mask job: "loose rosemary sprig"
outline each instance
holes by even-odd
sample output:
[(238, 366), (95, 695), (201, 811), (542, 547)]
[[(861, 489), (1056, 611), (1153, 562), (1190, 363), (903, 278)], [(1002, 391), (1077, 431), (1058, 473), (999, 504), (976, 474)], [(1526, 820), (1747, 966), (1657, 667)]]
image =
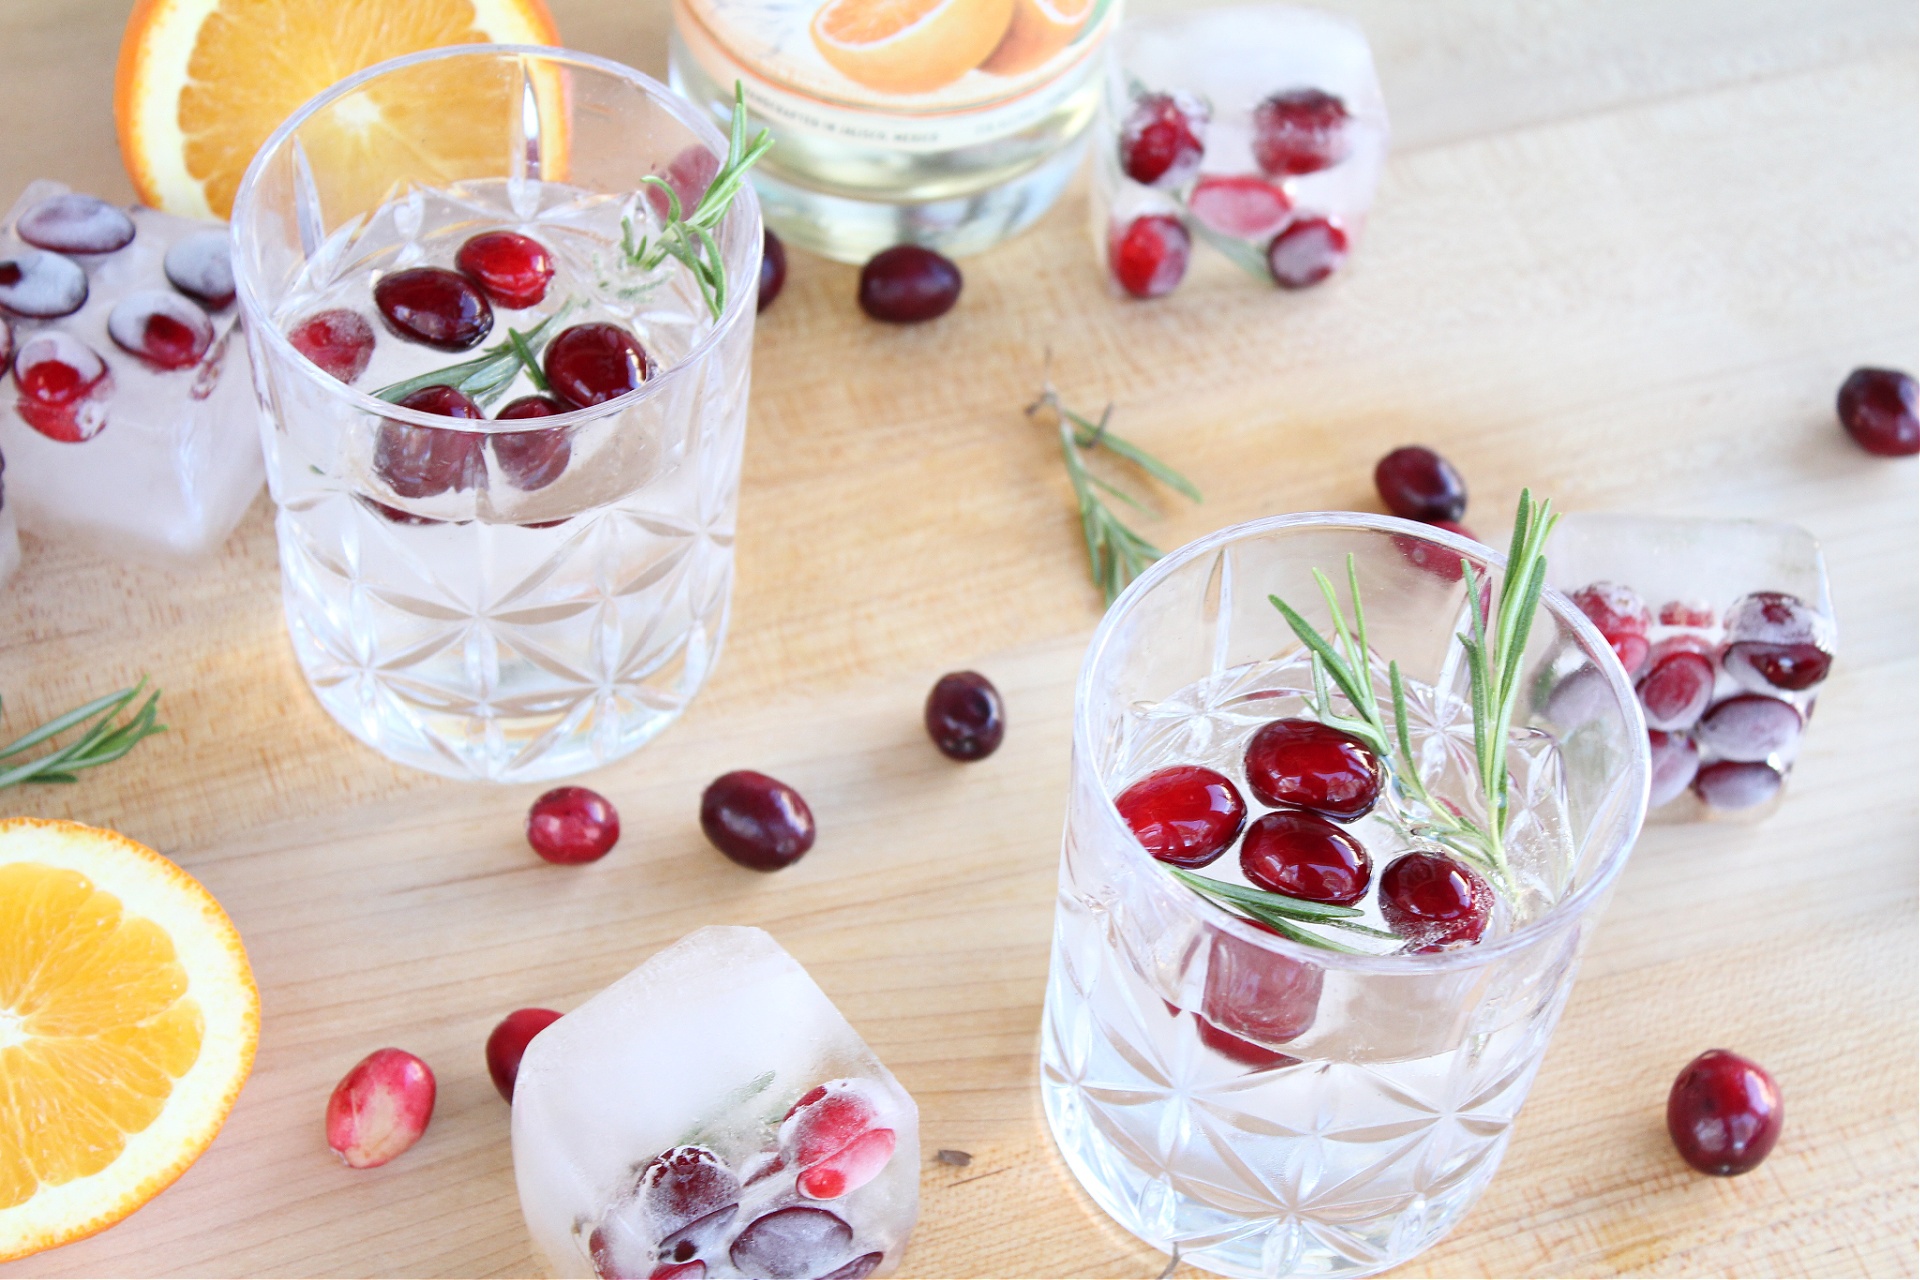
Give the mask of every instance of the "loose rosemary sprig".
[(556, 311), (524, 334), (509, 327), (505, 340), (485, 349), (478, 357), (397, 382), (374, 392), (375, 397), (395, 404), (427, 386), (449, 385), (485, 408), (506, 391), (524, 368), (536, 388), (544, 394), (549, 388), (537, 358), (548, 334), (558, 322), (578, 307), (577, 301), (570, 299)]
[(773, 145), (772, 135), (764, 128), (749, 145), (746, 139), (746, 114), (743, 84), (736, 80), (735, 101), (731, 117), (728, 156), (691, 214), (684, 217), (679, 195), (668, 181), (650, 174), (641, 181), (663, 191), (669, 207), (657, 238), (636, 237), (631, 217), (623, 219), (623, 252), (629, 264), (643, 271), (654, 271), (670, 256), (684, 265), (693, 277), (714, 320), (720, 318), (727, 298), (726, 266), (712, 234), (745, 181), (747, 172)]
[(1050, 408), (1057, 417), (1062, 452), (1078, 505), (1092, 578), (1109, 606), (1135, 577), (1162, 555), (1160, 549), (1127, 526), (1100, 496), (1103, 492), (1143, 512), (1149, 510), (1138, 498), (1091, 472), (1081, 455), (1103, 447), (1195, 502), (1203, 501), (1200, 491), (1181, 473), (1108, 429), (1113, 406), (1109, 404), (1095, 423), (1065, 406), (1050, 383), (1026, 410), (1029, 417)]
[(110, 763), (128, 754), (142, 739), (166, 731), (166, 726), (156, 723), (159, 690), (153, 690), (125, 722), (119, 722), (119, 715), (147, 690), (144, 675), (135, 686), (117, 691), (75, 708), (0, 748), (0, 761), (7, 761), (91, 720), (76, 739), (39, 756), (0, 770), (0, 788), (31, 782), (74, 783), (80, 770)]

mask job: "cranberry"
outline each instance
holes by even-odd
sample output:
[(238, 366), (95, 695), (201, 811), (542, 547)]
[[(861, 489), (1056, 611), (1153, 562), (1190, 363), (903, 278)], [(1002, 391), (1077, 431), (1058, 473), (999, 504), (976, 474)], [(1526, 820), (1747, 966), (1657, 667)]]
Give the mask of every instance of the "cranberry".
[(1721, 1176), (1739, 1175), (1757, 1167), (1771, 1151), (1781, 1132), (1784, 1112), (1780, 1092), (1772, 1077), (1760, 1065), (1728, 1051), (1715, 1049), (1702, 1054), (1684, 1068), (1674, 1082), (1668, 1099), (1667, 1124), (1669, 1133), (1682, 1158), (1700, 1172)]
[(527, 840), (539, 856), (552, 863), (570, 865), (594, 862), (609, 852), (619, 838), (620, 824), (616, 808), (600, 794), (584, 787), (565, 786), (543, 793), (530, 807), (526, 824)]
[(751, 869), (771, 873), (794, 863), (812, 848), (816, 833), (813, 815), (802, 797), (789, 786), (764, 774), (743, 770), (725, 774), (711, 782), (702, 795), (700, 823), (709, 841), (732, 861)]
[(646, 1165), (638, 1181), (638, 1196), (654, 1229), (660, 1233), (656, 1256), (661, 1260), (682, 1264), (718, 1245), (738, 1211), (742, 1188), (740, 1180), (713, 1151), (697, 1144), (671, 1148)]
[(740, 1274), (779, 1280), (798, 1280), (823, 1274), (845, 1255), (852, 1242), (852, 1232), (846, 1221), (828, 1210), (807, 1206), (789, 1206), (763, 1215), (744, 1227), (729, 1249), (730, 1260)]
[(0, 261), (0, 305), (17, 315), (32, 318), (54, 318), (77, 312), (88, 298), (87, 276), (78, 264), (56, 253), (28, 249)]
[(44, 436), (65, 443), (80, 443), (98, 434), (107, 425), (100, 397), (111, 385), (105, 360), (82, 342), (61, 330), (43, 330), (22, 343), (13, 360), (13, 375), (20, 394), (15, 405), (24, 420)]
[(503, 1100), (511, 1103), (519, 1068), (527, 1046), (534, 1037), (562, 1016), (558, 1011), (541, 1008), (524, 1008), (511, 1012), (489, 1034), (485, 1047), (485, 1057), (490, 1077)]
[(355, 494), (356, 498), (361, 504), (391, 523), (407, 526), (430, 526), (446, 524), (446, 521), (414, 514), (390, 506), (372, 499), (363, 494)]
[(234, 300), (236, 290), (232, 268), (229, 236), (225, 230), (207, 230), (193, 233), (170, 245), (164, 256), (163, 269), (168, 280), (176, 288), (215, 310), (223, 309)]
[(759, 275), (757, 310), (763, 312), (779, 295), (784, 285), (787, 272), (787, 259), (783, 243), (769, 228), (763, 231), (763, 252)]
[(1283, 190), (1263, 178), (1253, 175), (1203, 176), (1189, 195), (1186, 206), (1194, 218), (1209, 229), (1234, 238), (1265, 242), (1285, 226), (1291, 211), (1291, 201)]
[(509, 309), (522, 309), (536, 305), (544, 299), (555, 269), (552, 257), (546, 248), (531, 237), (511, 231), (494, 231), (473, 236), (463, 243), (455, 258), (457, 270), (475, 284), (493, 304)]
[(866, 1280), (879, 1266), (884, 1259), (884, 1253), (876, 1251), (861, 1255), (821, 1277), (817, 1280)]
[(1711, 660), (1696, 652), (1680, 650), (1670, 652), (1653, 662), (1636, 687), (1649, 729), (1671, 731), (1688, 729), (1698, 721), (1711, 699), (1716, 673)]
[(1723, 760), (1701, 767), (1693, 780), (1693, 789), (1703, 802), (1716, 809), (1734, 811), (1756, 807), (1771, 801), (1781, 789), (1785, 777), (1768, 763)]
[[(664, 177), (679, 202), (681, 217), (688, 218), (695, 212), (720, 167), (720, 159), (704, 146), (696, 143), (681, 150), (668, 164)], [(670, 216), (672, 203), (665, 193), (649, 182), (645, 187), (647, 198), (658, 217), (664, 220)]]
[(1689, 788), (1701, 766), (1698, 747), (1686, 735), (1649, 729), (1651, 776), (1649, 791), (1649, 808), (1657, 808), (1670, 802)]
[(1825, 680), (1832, 662), (1822, 618), (1797, 597), (1781, 592), (1757, 592), (1736, 601), (1728, 611), (1726, 622), (1727, 648), (1722, 665), (1741, 686), (1757, 692), (1777, 689), (1800, 693)]
[[(1458, 582), (1462, 580), (1461, 556), (1458, 552), (1421, 538), (1397, 534), (1393, 538), (1395, 547), (1408, 562), (1421, 571), (1447, 582)], [(1426, 523), (1468, 539), (1478, 541), (1472, 530), (1457, 522), (1445, 520), (1433, 520)]]
[(1281, 810), (1265, 814), (1249, 827), (1240, 850), (1240, 865), (1247, 879), (1258, 888), (1296, 898), (1342, 906), (1352, 905), (1365, 895), (1371, 879), (1371, 862), (1365, 849), (1354, 837), (1323, 817), (1304, 810)]
[(1380, 910), (1389, 930), (1408, 939), (1412, 950), (1430, 951), (1479, 941), (1488, 923), (1493, 903), (1492, 890), (1478, 874), (1450, 857), (1430, 852), (1408, 852), (1389, 864), (1380, 876)]
[(109, 314), (107, 328), (114, 343), (162, 370), (182, 369), (198, 363), (213, 341), (213, 328), (201, 308), (175, 294), (158, 290), (134, 290), (114, 305)]
[(1467, 490), (1461, 475), (1444, 457), (1424, 446), (1402, 446), (1383, 456), (1376, 465), (1374, 479), (1377, 491), (1390, 512), (1405, 519), (1426, 522), (1458, 522), (1467, 508)]
[(1197, 172), (1204, 154), (1203, 136), (1209, 116), (1205, 106), (1185, 93), (1149, 93), (1136, 97), (1120, 128), (1119, 159), (1121, 168), (1132, 181), (1165, 189), (1180, 187)]
[(865, 264), (859, 277), (858, 302), (871, 318), (892, 323), (915, 323), (939, 317), (954, 307), (962, 290), (962, 278), (957, 265), (929, 248), (908, 244), (882, 250)]
[(66, 193), (43, 200), (21, 215), (15, 225), (16, 234), (24, 241), (39, 248), (64, 253), (98, 254), (117, 251), (135, 238), (135, 226), (126, 212), (95, 197), (79, 193)]
[(942, 677), (930, 691), (924, 707), (924, 721), (927, 732), (939, 750), (949, 758), (960, 761), (977, 761), (991, 755), (1001, 743), (1005, 728), (1004, 708), (998, 691), (987, 678), (974, 671), (950, 673)]
[(1349, 116), (1342, 99), (1310, 87), (1274, 94), (1253, 109), (1253, 155), (1263, 171), (1272, 176), (1292, 176), (1315, 172), (1333, 166), (1345, 158), (1351, 148), (1348, 133)]
[(437, 1094), (437, 1083), (431, 1068), (417, 1056), (397, 1048), (381, 1048), (360, 1061), (342, 1078), (329, 1098), (326, 1110), (326, 1134), (329, 1145), (350, 1168), (371, 1168), (385, 1164), (411, 1148), (420, 1139), (431, 1120)]
[(1854, 370), (1842, 385), (1837, 398), (1837, 413), (1845, 430), (1864, 450), (1877, 455), (1893, 457), (1920, 454), (1920, 418), (1916, 411), (1917, 390), (1914, 378), (1901, 371), (1863, 367)]
[[(382, 423), (375, 443), (375, 471), (394, 493), (404, 498), (416, 499), (436, 496), (451, 490), (465, 490), (473, 485), (480, 463), (481, 438), (471, 433), (423, 427), (387, 420)], [(450, 386), (434, 385), (413, 392), (398, 402), (401, 407), (455, 419), (478, 420), (485, 416), (470, 398)]]
[[(488, 443), (502, 471), (514, 486), (525, 492), (531, 492), (547, 486), (563, 474), (570, 459), (571, 446), (569, 430), (556, 428), (490, 435)], [(545, 417), (567, 412), (567, 407), (554, 398), (541, 395), (528, 395), (510, 402), (499, 411), (495, 420), (521, 420)]]
[(0, 315), (0, 372), (10, 368), (12, 362), (14, 337), (11, 324), (4, 315)]
[(1743, 762), (1770, 762), (1790, 752), (1801, 731), (1803, 722), (1799, 711), (1790, 703), (1775, 697), (1748, 693), (1729, 697), (1712, 706), (1701, 719), (1696, 734), (1702, 746), (1726, 759)]
[[(1307, 1033), (1315, 1023), (1325, 972), (1317, 965), (1296, 959), (1216, 929), (1213, 934), (1203, 990), (1201, 1014), (1203, 1021), (1236, 1038), (1255, 1041), (1262, 1046), (1289, 1042)], [(1266, 933), (1275, 932), (1265, 926), (1256, 926)]]
[(1185, 868), (1202, 868), (1220, 857), (1239, 834), (1246, 817), (1246, 805), (1232, 782), (1220, 773), (1202, 766), (1167, 766), (1131, 785), (1114, 800), (1117, 811), (1144, 847), (1155, 859)]
[[(676, 1264), (670, 1263), (657, 1266), (648, 1274), (648, 1280), (706, 1280), (707, 1268), (703, 1261), (696, 1259), (689, 1262)], [(602, 1277), (608, 1273), (601, 1272)]]
[(842, 1197), (873, 1180), (889, 1162), (896, 1147), (895, 1131), (880, 1124), (878, 1112), (854, 1080), (833, 1080), (810, 1091), (795, 1103), (782, 1123), (779, 1136), (781, 1159), (800, 1170), (796, 1184), (797, 1190), (809, 1199), (826, 1200)]
[(1191, 234), (1178, 219), (1167, 215), (1145, 215), (1135, 218), (1122, 229), (1116, 229), (1110, 239), (1109, 258), (1114, 279), (1127, 294), (1138, 298), (1154, 298), (1170, 293), (1181, 281), (1188, 267), (1191, 251)]
[(626, 329), (610, 323), (597, 322), (572, 326), (556, 336), (548, 346), (543, 359), (545, 375), (555, 396), (574, 407), (589, 407), (609, 401), (639, 388), (654, 372), (653, 362), (639, 341)]
[(1648, 663), (1651, 647), (1646, 634), (1651, 623), (1651, 614), (1643, 600), (1630, 588), (1609, 582), (1596, 582), (1574, 593), (1571, 598), (1608, 643), (1630, 677), (1637, 677)]
[(435, 267), (415, 267), (385, 274), (374, 286), (373, 294), (377, 309), (396, 335), (442, 350), (455, 351), (470, 349), (485, 338), (493, 325), (492, 309), (485, 297), (471, 281), (454, 271)]
[(1310, 719), (1294, 718), (1271, 721), (1254, 734), (1245, 752), (1244, 763), (1249, 789), (1266, 804), (1303, 807), (1346, 822), (1368, 813), (1377, 801), (1384, 779), (1383, 767), (1369, 747), (1355, 736)]
[(1315, 218), (1296, 221), (1276, 236), (1267, 247), (1267, 262), (1270, 274), (1276, 284), (1289, 289), (1306, 288), (1323, 281), (1343, 264), (1349, 252), (1349, 238), (1341, 226), (1328, 219)]
[(1299, 1059), (1234, 1035), (1223, 1030), (1199, 1015), (1194, 1014), (1199, 1038), (1202, 1044), (1238, 1064), (1254, 1070), (1260, 1070), (1299, 1064)]
[(1701, 629), (1711, 628), (1716, 620), (1715, 610), (1708, 602), (1697, 600), (1669, 601), (1661, 606), (1657, 615), (1658, 621), (1665, 626), (1685, 627)]
[(322, 370), (342, 382), (350, 384), (368, 367), (376, 340), (371, 325), (363, 316), (352, 310), (342, 308), (323, 311), (308, 317), (289, 332), (288, 339), (297, 351)]

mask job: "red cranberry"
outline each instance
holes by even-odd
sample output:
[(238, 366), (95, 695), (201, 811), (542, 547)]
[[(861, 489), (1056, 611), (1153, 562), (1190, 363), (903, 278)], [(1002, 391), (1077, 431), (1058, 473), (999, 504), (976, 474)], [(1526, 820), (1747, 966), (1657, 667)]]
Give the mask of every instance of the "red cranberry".
[(1681, 650), (1666, 653), (1651, 665), (1636, 687), (1649, 729), (1673, 731), (1688, 729), (1698, 721), (1711, 699), (1716, 673), (1711, 661), (1699, 653)]
[(740, 1180), (713, 1151), (697, 1144), (671, 1148), (649, 1163), (638, 1178), (638, 1195), (650, 1223), (660, 1235), (656, 1256), (664, 1262), (685, 1263), (720, 1244), (739, 1207), (742, 1188)]
[(545, 247), (530, 237), (510, 231), (495, 231), (477, 235), (464, 242), (455, 256), (456, 268), (480, 289), (493, 304), (510, 309), (522, 309), (536, 305), (544, 299), (555, 269), (552, 257)]
[(1359, 840), (1324, 818), (1303, 810), (1281, 810), (1265, 814), (1249, 827), (1240, 850), (1240, 865), (1247, 879), (1258, 888), (1304, 900), (1345, 906), (1355, 904), (1365, 895), (1371, 879), (1371, 860)]
[(1199, 1015), (1194, 1014), (1199, 1038), (1202, 1044), (1234, 1062), (1253, 1070), (1261, 1070), (1299, 1064), (1299, 1059), (1226, 1032)]
[[(1460, 582), (1463, 576), (1460, 553), (1421, 538), (1397, 534), (1392, 537), (1396, 548), (1406, 560), (1416, 568), (1446, 582)], [(1477, 536), (1463, 524), (1446, 520), (1432, 520), (1425, 523), (1477, 542)]]
[[(375, 472), (395, 494), (415, 500), (472, 487), (480, 465), (481, 437), (467, 432), (421, 427), (389, 420), (383, 421), (375, 443)], [(403, 407), (454, 419), (479, 420), (485, 415), (470, 398), (450, 386), (434, 385), (415, 391), (398, 402)]]
[(1651, 622), (1651, 613), (1641, 598), (1630, 588), (1609, 582), (1596, 582), (1572, 594), (1572, 601), (1601, 633), (1631, 678), (1639, 675), (1649, 660), (1651, 647), (1647, 635)]
[(1649, 808), (1657, 808), (1668, 803), (1686, 791), (1693, 782), (1700, 767), (1699, 749), (1685, 734), (1665, 732), (1655, 729), (1649, 731), (1651, 778), (1649, 790)]
[(739, 1274), (782, 1280), (799, 1280), (822, 1275), (844, 1257), (852, 1242), (852, 1230), (844, 1220), (830, 1211), (809, 1206), (789, 1206), (763, 1215), (745, 1226), (730, 1246), (729, 1257)]
[(751, 869), (770, 873), (797, 862), (813, 845), (816, 833), (813, 814), (801, 796), (789, 786), (764, 774), (743, 770), (725, 774), (711, 782), (703, 794), (700, 813), (701, 826), (709, 841), (732, 861)]
[(1457, 522), (1463, 517), (1467, 504), (1467, 490), (1461, 475), (1443, 456), (1423, 446), (1403, 446), (1388, 453), (1376, 464), (1374, 479), (1377, 491), (1390, 512), (1405, 519), (1427, 522)]
[(1701, 767), (1693, 780), (1693, 789), (1703, 802), (1716, 809), (1727, 811), (1738, 811), (1766, 804), (1778, 794), (1784, 782), (1784, 776), (1768, 763), (1722, 760)]
[[(648, 1280), (707, 1280), (707, 1267), (703, 1261), (696, 1259), (689, 1262), (676, 1264), (672, 1263), (658, 1265), (648, 1273)], [(610, 1273), (603, 1270), (598, 1273), (604, 1278)]]
[[(1202, 998), (1202, 1019), (1228, 1035), (1266, 1045), (1285, 1043), (1306, 1034), (1314, 1025), (1325, 972), (1319, 967), (1216, 929), (1211, 940)], [(1275, 932), (1265, 926), (1256, 926), (1266, 933)]]
[(170, 245), (164, 256), (163, 269), (168, 280), (176, 288), (214, 310), (220, 310), (233, 302), (236, 290), (232, 268), (229, 237), (225, 229), (195, 232)]
[(64, 253), (98, 254), (117, 251), (135, 238), (135, 226), (126, 212), (95, 197), (79, 193), (66, 193), (43, 200), (22, 214), (15, 224), (15, 231), (22, 240), (39, 248)]
[(1109, 256), (1113, 277), (1125, 292), (1136, 298), (1154, 298), (1170, 293), (1181, 281), (1188, 267), (1191, 251), (1191, 235), (1178, 219), (1167, 215), (1145, 215), (1135, 218), (1122, 229), (1117, 229), (1110, 239)]
[(553, 393), (572, 407), (588, 407), (601, 404), (638, 389), (654, 373), (653, 363), (642, 345), (630, 332), (614, 324), (597, 322), (572, 326), (556, 336), (548, 346), (543, 359), (545, 374)]
[(357, 312), (345, 308), (322, 311), (305, 319), (287, 334), (292, 346), (320, 369), (343, 383), (352, 383), (368, 366), (375, 344), (374, 332), (366, 319)]
[(1668, 1132), (1683, 1159), (1700, 1172), (1720, 1176), (1740, 1175), (1758, 1166), (1773, 1149), (1782, 1128), (1784, 1111), (1780, 1092), (1772, 1077), (1760, 1065), (1728, 1051), (1715, 1049), (1702, 1054), (1684, 1068), (1674, 1082), (1667, 1103)]
[(619, 838), (620, 826), (617, 811), (611, 802), (592, 790), (576, 786), (565, 786), (548, 791), (539, 797), (530, 808), (526, 824), (528, 841), (539, 856), (550, 862), (560, 864), (579, 864), (596, 861), (610, 851)]
[(1845, 430), (1864, 450), (1877, 455), (1893, 457), (1920, 454), (1920, 419), (1916, 410), (1917, 391), (1914, 378), (1900, 371), (1863, 367), (1854, 370), (1842, 385), (1837, 400), (1837, 413)]
[(529, 1043), (535, 1036), (562, 1016), (558, 1011), (541, 1008), (524, 1008), (511, 1012), (490, 1033), (485, 1046), (485, 1056), (490, 1077), (503, 1100), (511, 1103), (520, 1064)]
[(0, 314), (0, 372), (9, 369), (12, 363), (14, 337), (12, 327), (4, 314)]
[(1294, 718), (1271, 721), (1254, 734), (1245, 752), (1244, 763), (1249, 789), (1266, 804), (1307, 808), (1343, 821), (1352, 821), (1369, 812), (1377, 801), (1384, 779), (1384, 771), (1370, 747), (1352, 735), (1310, 719)]
[(924, 721), (929, 736), (944, 755), (959, 761), (977, 761), (991, 755), (1001, 743), (1005, 728), (1004, 708), (996, 687), (985, 677), (973, 671), (946, 674), (940, 679), (929, 693), (924, 710)]
[(34, 318), (53, 318), (67, 315), (79, 310), (89, 295), (86, 273), (78, 264), (57, 253), (28, 249), (0, 261), (0, 306), (19, 316)]
[(182, 369), (198, 363), (213, 341), (213, 327), (200, 307), (173, 293), (156, 290), (134, 290), (115, 304), (108, 315), (108, 331), (115, 344), (162, 370)]
[(407, 512), (376, 501), (363, 494), (355, 494), (356, 499), (364, 506), (390, 523), (406, 526), (429, 526), (445, 524), (449, 522)]
[(1832, 662), (1822, 619), (1800, 599), (1782, 592), (1757, 592), (1736, 601), (1728, 611), (1726, 622), (1727, 646), (1722, 665), (1741, 686), (1757, 692), (1775, 689), (1801, 693), (1825, 680)]
[(375, 284), (373, 292), (376, 307), (394, 333), (406, 339), (446, 351), (461, 351), (475, 346), (489, 334), (493, 321), (491, 305), (475, 285), (457, 272), (438, 267), (416, 267), (388, 273)]
[(956, 304), (962, 290), (962, 277), (956, 265), (938, 253), (921, 246), (908, 244), (883, 250), (866, 263), (859, 276), (858, 303), (871, 318), (892, 323), (911, 323), (929, 320), (945, 314)]
[[(530, 493), (548, 485), (563, 474), (570, 459), (570, 433), (564, 428), (547, 429), (491, 435), (489, 444), (502, 471), (516, 488)], [(496, 416), (496, 420), (520, 420), (547, 417), (567, 411), (567, 407), (550, 396), (528, 395), (507, 403)]]
[(1341, 162), (1351, 149), (1348, 128), (1349, 115), (1341, 99), (1316, 89), (1308, 88), (1274, 94), (1258, 105), (1253, 111), (1253, 154), (1262, 171), (1274, 176), (1291, 176), (1316, 172)]
[(1801, 714), (1790, 702), (1761, 694), (1740, 694), (1722, 700), (1711, 707), (1700, 720), (1696, 735), (1702, 746), (1726, 759), (1744, 762), (1770, 762), (1789, 753), (1797, 740), (1803, 725)]
[(1661, 625), (1702, 629), (1711, 628), (1717, 619), (1713, 606), (1704, 601), (1687, 600), (1683, 601), (1670, 601), (1662, 605), (1656, 615)]
[(1135, 182), (1168, 190), (1182, 185), (1197, 173), (1204, 153), (1203, 135), (1209, 117), (1205, 106), (1183, 93), (1151, 93), (1138, 96), (1120, 127), (1119, 159), (1122, 170)]
[(814, 1200), (838, 1199), (875, 1179), (890, 1161), (896, 1146), (896, 1132), (880, 1123), (880, 1117), (855, 1080), (835, 1080), (811, 1090), (796, 1102), (779, 1128), (779, 1146), (782, 1162), (800, 1170), (795, 1185), (800, 1194)]
[(1323, 281), (1343, 264), (1349, 252), (1349, 239), (1343, 228), (1331, 220), (1315, 218), (1296, 221), (1274, 237), (1267, 249), (1267, 262), (1270, 274), (1277, 285), (1291, 289), (1306, 288)]
[(884, 1252), (875, 1251), (861, 1255), (822, 1277), (818, 1280), (866, 1280), (879, 1266), (884, 1259)]
[(107, 424), (100, 397), (112, 386), (104, 360), (87, 345), (61, 330), (48, 329), (33, 335), (21, 345), (13, 360), (13, 375), (20, 394), (15, 405), (21, 417), (40, 434), (63, 443), (80, 443), (97, 435)]
[[(696, 143), (681, 150), (668, 164), (664, 177), (679, 202), (681, 218), (689, 218), (696, 211), (720, 166), (720, 159), (704, 146)], [(648, 182), (645, 186), (647, 198), (658, 217), (664, 220), (670, 216), (672, 201), (656, 186)]]
[(1492, 890), (1477, 873), (1452, 858), (1429, 852), (1410, 852), (1386, 866), (1380, 877), (1380, 910), (1389, 929), (1408, 940), (1412, 949), (1426, 952), (1479, 941), (1488, 923), (1493, 903)]
[(1197, 221), (1212, 230), (1234, 238), (1265, 242), (1285, 226), (1291, 211), (1291, 201), (1282, 189), (1260, 177), (1252, 175), (1202, 176), (1187, 199), (1188, 210)]
[(757, 310), (763, 312), (779, 295), (784, 286), (787, 272), (787, 259), (783, 243), (769, 228), (763, 231), (763, 253), (759, 275)]
[(1155, 859), (1188, 869), (1204, 867), (1220, 857), (1239, 834), (1246, 817), (1246, 805), (1232, 782), (1220, 773), (1203, 767), (1182, 765), (1162, 769), (1130, 785), (1114, 801), (1117, 811), (1144, 847)]

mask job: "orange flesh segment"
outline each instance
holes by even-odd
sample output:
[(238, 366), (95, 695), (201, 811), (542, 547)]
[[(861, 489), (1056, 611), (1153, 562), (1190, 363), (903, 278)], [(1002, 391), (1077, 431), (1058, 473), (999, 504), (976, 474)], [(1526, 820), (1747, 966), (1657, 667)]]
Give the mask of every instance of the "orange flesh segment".
[(821, 31), (842, 44), (859, 45), (878, 43), (894, 36), (917, 23), (949, 0), (841, 0), (820, 18)]

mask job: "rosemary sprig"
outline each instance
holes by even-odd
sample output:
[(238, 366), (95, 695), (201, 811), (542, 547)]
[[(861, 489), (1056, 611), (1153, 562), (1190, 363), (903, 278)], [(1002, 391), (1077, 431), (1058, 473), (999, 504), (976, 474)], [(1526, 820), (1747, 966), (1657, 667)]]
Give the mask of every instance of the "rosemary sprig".
[(549, 390), (537, 356), (550, 330), (579, 304), (571, 298), (556, 311), (524, 334), (509, 327), (505, 340), (485, 349), (478, 357), (397, 382), (374, 392), (375, 397), (395, 404), (427, 386), (449, 385), (486, 407), (504, 393), (524, 368), (537, 389), (543, 392)]
[(623, 219), (623, 252), (629, 264), (645, 272), (657, 269), (669, 256), (684, 265), (692, 275), (713, 318), (717, 320), (724, 310), (727, 294), (726, 266), (712, 234), (746, 180), (747, 170), (774, 146), (771, 134), (763, 128), (750, 144), (746, 139), (746, 115), (743, 84), (738, 80), (730, 125), (728, 156), (691, 214), (684, 217), (680, 197), (669, 182), (652, 174), (640, 180), (664, 193), (669, 208), (657, 237), (636, 236), (631, 217)]
[(127, 755), (142, 739), (165, 731), (167, 726), (156, 723), (159, 690), (153, 690), (125, 722), (118, 718), (147, 689), (144, 675), (135, 686), (111, 693), (69, 711), (0, 748), (0, 761), (7, 761), (85, 723), (85, 731), (65, 746), (54, 748), (41, 755), (0, 770), (0, 788), (29, 782), (74, 783), (80, 770), (110, 763)]

